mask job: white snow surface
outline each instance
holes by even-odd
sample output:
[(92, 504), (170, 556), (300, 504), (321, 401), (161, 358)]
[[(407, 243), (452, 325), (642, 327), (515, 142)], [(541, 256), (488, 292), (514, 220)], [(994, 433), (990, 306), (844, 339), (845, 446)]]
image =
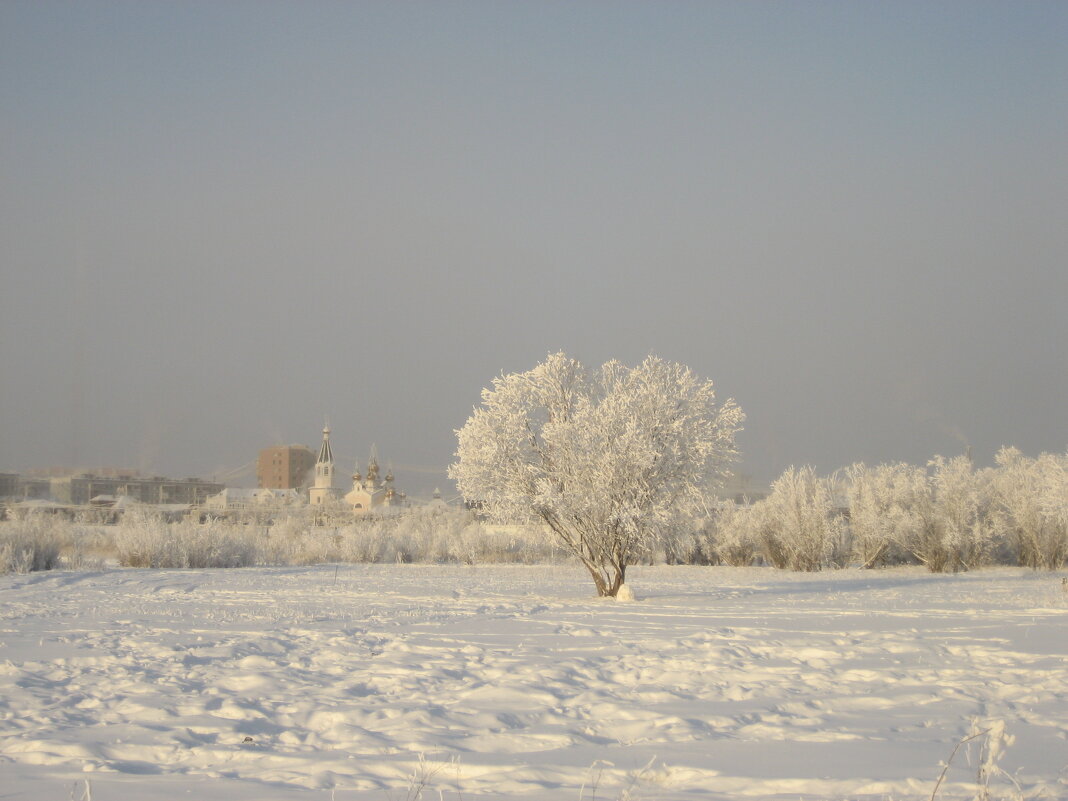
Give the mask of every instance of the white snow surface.
[[(1003, 720), (1014, 741), (1000, 763), (1031, 797), (1068, 799), (1068, 600), (1059, 575), (1000, 568), (961, 575), (932, 575), (913, 569), (792, 574), (757, 568), (641, 567), (627, 573), (640, 599), (624, 605), (591, 597), (592, 583), (576, 566), (349, 565), (225, 570), (114, 570), (0, 576), (0, 798), (123, 801), (184, 798), (268, 801), (272, 799), (592, 799), (928, 799), (943, 762), (976, 719)], [(938, 798), (972, 798), (978, 751), (956, 758)], [(1009, 784), (995, 780), (993, 797)]]

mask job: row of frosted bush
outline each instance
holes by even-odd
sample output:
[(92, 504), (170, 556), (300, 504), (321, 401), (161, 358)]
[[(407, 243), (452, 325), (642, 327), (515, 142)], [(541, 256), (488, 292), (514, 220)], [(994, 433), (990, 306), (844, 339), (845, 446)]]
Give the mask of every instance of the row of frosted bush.
[(146, 514), (127, 516), (116, 529), (114, 540), (116, 556), (121, 565), (135, 567), (233, 567), (259, 565), (297, 565), (341, 562), (460, 563), (541, 562), (549, 550), (545, 543), (529, 540), (486, 535), (471, 513), (459, 510), (412, 511), (406, 514), (367, 518), (336, 526), (312, 525), (306, 517), (297, 515), (269, 525), (248, 525), (223, 521), (205, 523), (165, 523)]
[(900, 463), (871, 467), (860, 464), (823, 478), (811, 467), (789, 468), (772, 486), (768, 497), (750, 504), (721, 506), (712, 513), (704, 526), (664, 544), (668, 560), (743, 565), (762, 563), (802, 572), (849, 565), (868, 567), (912, 563), (925, 565), (931, 572), (954, 572), (995, 564), (1027, 566), (1036, 569), (1057, 569), (1068, 563), (1068, 456), (1045, 454), (1030, 459), (1011, 447), (997, 453), (995, 467), (976, 469), (968, 457), (934, 458), (924, 467)]
[(429, 511), (416, 510), (400, 515), (363, 519), (336, 526), (313, 525), (309, 516), (298, 514), (270, 524), (248, 524), (223, 520), (167, 522), (149, 507), (127, 509), (117, 526), (99, 526), (38, 513), (0, 524), (0, 572), (22, 573), (59, 567), (100, 566), (112, 561), (126, 567), (175, 568), (222, 568), (267, 565), (297, 565), (341, 562), (530, 563), (555, 560), (556, 550), (551, 543), (535, 534), (502, 535), (485, 530), (468, 511), (454, 509)]

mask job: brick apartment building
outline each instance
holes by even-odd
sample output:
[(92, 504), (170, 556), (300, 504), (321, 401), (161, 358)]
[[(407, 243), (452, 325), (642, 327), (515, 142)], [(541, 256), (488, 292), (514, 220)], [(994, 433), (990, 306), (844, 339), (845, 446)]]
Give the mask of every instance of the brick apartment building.
[(257, 479), (259, 488), (280, 489), (297, 489), (309, 486), (309, 474), (315, 464), (315, 455), (308, 447), (300, 445), (289, 445), (266, 448), (260, 451), (257, 463)]

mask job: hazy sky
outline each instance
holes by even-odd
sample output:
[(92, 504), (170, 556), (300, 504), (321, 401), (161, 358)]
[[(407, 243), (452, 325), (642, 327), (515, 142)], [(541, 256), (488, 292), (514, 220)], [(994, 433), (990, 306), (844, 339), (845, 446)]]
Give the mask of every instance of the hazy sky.
[(316, 447), (327, 415), (341, 475), (375, 443), (403, 487), (419, 492), (441, 483), (460, 427), (494, 375), (529, 368), (559, 348), (593, 365), (615, 357), (632, 365), (651, 353), (689, 365), (747, 410), (743, 469), (769, 479), (793, 462), (829, 471), (859, 460), (921, 462), (971, 446), (981, 463), (1006, 443), (1032, 454), (1068, 447), (1068, 2), (538, 3), (4, 2), (0, 4), (0, 470), (59, 465), (122, 465), (169, 475), (223, 476), (252, 461), (261, 447), (298, 441)]

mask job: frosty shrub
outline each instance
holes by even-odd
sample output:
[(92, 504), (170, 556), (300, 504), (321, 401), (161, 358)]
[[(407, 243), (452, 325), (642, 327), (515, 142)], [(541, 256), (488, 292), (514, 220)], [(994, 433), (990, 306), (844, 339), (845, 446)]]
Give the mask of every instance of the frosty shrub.
[(989, 513), (991, 480), (991, 471), (976, 471), (969, 457), (959, 456), (948, 460), (936, 455), (929, 463), (933, 505), (932, 519), (935, 524), (927, 528), (933, 539), (927, 542), (927, 553), (913, 553), (933, 571), (952, 572), (970, 569), (988, 563), (993, 549), (993, 522)]
[(0, 573), (27, 573), (33, 571), (51, 570), (59, 565), (62, 540), (59, 528), (67, 524), (55, 516), (42, 513), (33, 513), (16, 520), (5, 523), (0, 528)]
[(932, 483), (926, 470), (921, 467), (910, 466), (903, 476), (909, 481), (906, 498), (906, 513), (896, 530), (897, 542), (912, 560), (924, 565), (930, 572), (943, 572), (952, 567), (952, 553), (945, 540), (943, 520), (937, 504)]
[(466, 564), (487, 564), (521, 562), (530, 560), (537, 550), (535, 543), (516, 535), (508, 536), (489, 534), (480, 523), (472, 519), (458, 521), (449, 534), (449, 552), (450, 560)]
[(260, 557), (263, 564), (274, 565), (294, 565), (315, 563), (315, 560), (306, 560), (303, 545), (311, 523), (302, 515), (292, 515), (270, 524), (261, 525)]
[(343, 525), (312, 525), (311, 516), (293, 515), (269, 525), (260, 526), (262, 558), (266, 564), (287, 565), (304, 565), (340, 562), (380, 562), (383, 545), (381, 539), (381, 522), (373, 518), (353, 522)]
[(902, 547), (914, 558), (933, 572), (954, 572), (971, 569), (989, 563), (996, 551), (994, 520), (991, 514), (991, 496), (995, 472), (988, 470), (976, 471), (969, 457), (960, 456), (948, 460), (936, 455), (928, 464), (928, 472), (914, 467), (904, 471), (900, 490), (906, 504), (908, 525), (900, 526), (896, 534)]
[(190, 522), (173, 524), (183, 547), (185, 567), (194, 568), (225, 568), (244, 567), (261, 564), (262, 540), (258, 533), (258, 527), (248, 526), (237, 526), (217, 521), (207, 525), (196, 525)]
[(1036, 459), (1030, 459), (1014, 448), (1004, 448), (995, 456), (998, 467), (993, 480), (993, 515), (995, 528), (1011, 547), (1019, 564), (1036, 569), (1056, 569), (1068, 562), (1068, 457), (1043, 453)]
[(113, 540), (119, 565), (130, 567), (183, 567), (183, 558), (172, 526), (168, 525), (160, 515), (146, 508), (127, 508), (114, 532)]
[(386, 522), (372, 518), (358, 521), (342, 530), (342, 538), (338, 543), (338, 553), (336, 561), (355, 563), (375, 563), (385, 561), (396, 561), (392, 559), (386, 559), (386, 552), (389, 548), (389, 533)]
[[(110, 526), (86, 523), (83, 518), (78, 517), (75, 521), (58, 527), (63, 544), (61, 554), (61, 560), (63, 568), (75, 570), (98, 569), (103, 567), (106, 559), (113, 554), (112, 538), (108, 530)], [(88, 520), (99, 520), (98, 516), (90, 516)]]
[(500, 547), (492, 547), (480, 524), (474, 521), (470, 522), (454, 531), (449, 544), (449, 553), (452, 560), (465, 564), (495, 563), (511, 561), (503, 557), (508, 552), (502, 543), (497, 543)]
[(718, 406), (711, 382), (702, 380), (684, 366), (651, 357), (632, 369), (612, 360), (593, 372), (560, 352), (528, 372), (500, 376), (482, 394), (482, 403), (458, 432), (457, 460), (448, 471), (466, 499), (478, 502), (487, 515), (502, 522), (542, 521), (589, 572), (600, 596), (613, 596), (624, 582), (626, 568), (649, 554), (664, 533), (701, 512), (709, 486), (721, 480), (736, 455), (734, 439), (745, 416), (731, 400)]
[(396, 550), (395, 560), (399, 562), (421, 562), (440, 563), (449, 561), (451, 541), (458, 536), (463, 524), (454, 516), (440, 515), (421, 510), (404, 515), (397, 519), (394, 526), (391, 539), (393, 546)]
[(260, 527), (235, 525), (217, 520), (202, 524), (190, 522), (168, 523), (157, 513), (147, 507), (127, 509), (114, 534), (114, 542), (119, 565), (131, 567), (169, 568), (222, 568), (248, 566), (261, 563)]
[(692, 520), (690, 525), (677, 527), (673, 530), (665, 533), (659, 538), (659, 548), (647, 554), (647, 562), (652, 563), (662, 562), (669, 565), (712, 565), (720, 563), (710, 548), (711, 539), (710, 518)]
[[(477, 521), (470, 511), (459, 509), (416, 509), (406, 514), (383, 519), (379, 525), (381, 547), (380, 554), (382, 560), (405, 563), (451, 563), (474, 564), (527, 562), (538, 561), (540, 556), (547, 559), (551, 552), (539, 535), (532, 534), (528, 536), (518, 533), (506, 535), (491, 532)], [(358, 530), (362, 521), (355, 524)]]
[(486, 534), (467, 509), (416, 509), (399, 514), (365, 516), (332, 526), (312, 526), (309, 520), (296, 516), (266, 528), (263, 549), (268, 562), (274, 564), (317, 564), (335, 562), (360, 563), (390, 562), (407, 563), (424, 563), (518, 561), (522, 558), (521, 548), (512, 548), (513, 553), (497, 538)]
[(755, 511), (750, 512), (756, 524), (756, 538), (762, 556), (776, 567), (801, 571), (817, 571), (837, 561), (842, 539), (842, 519), (834, 513), (833, 495), (830, 481), (817, 475), (813, 466), (798, 468), (790, 467), (773, 484), (768, 497), (754, 505)]
[(917, 517), (917, 510), (927, 503), (927, 478), (925, 470), (903, 463), (868, 466), (856, 463), (846, 471), (848, 486), (850, 544), (853, 560), (866, 569), (903, 561), (909, 557), (902, 544), (913, 541), (915, 531), (921, 524)]
[(757, 536), (760, 526), (758, 518), (762, 507), (749, 504), (737, 504), (730, 502), (718, 506), (701, 530), (702, 544), (702, 551), (709, 555), (709, 562), (737, 566), (749, 566), (756, 560), (759, 550)]

